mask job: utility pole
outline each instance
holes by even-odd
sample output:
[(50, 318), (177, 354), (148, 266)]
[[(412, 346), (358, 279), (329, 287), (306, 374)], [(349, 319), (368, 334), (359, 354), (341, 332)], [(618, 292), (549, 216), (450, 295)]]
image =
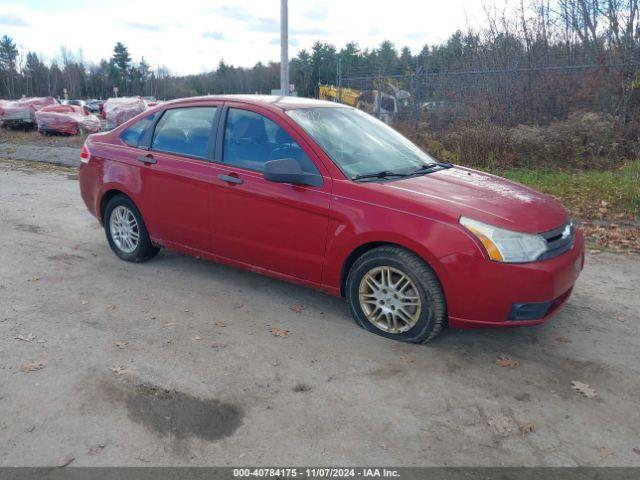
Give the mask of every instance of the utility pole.
[(337, 68), (337, 101), (340, 102), (342, 101), (342, 60), (341, 56), (338, 57)]
[(288, 53), (288, 0), (281, 0), (281, 58), (280, 81), (281, 94), (285, 96), (289, 94), (289, 76)]

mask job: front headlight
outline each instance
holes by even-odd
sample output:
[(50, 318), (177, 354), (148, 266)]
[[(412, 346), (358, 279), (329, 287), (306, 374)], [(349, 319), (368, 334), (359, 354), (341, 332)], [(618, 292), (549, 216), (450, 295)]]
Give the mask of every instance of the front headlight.
[(547, 249), (547, 242), (540, 235), (515, 232), (493, 226), (474, 220), (465, 217), (461, 217), (459, 222), (469, 230), (472, 234), (478, 238), (485, 248), (491, 260), (515, 263), (536, 261)]

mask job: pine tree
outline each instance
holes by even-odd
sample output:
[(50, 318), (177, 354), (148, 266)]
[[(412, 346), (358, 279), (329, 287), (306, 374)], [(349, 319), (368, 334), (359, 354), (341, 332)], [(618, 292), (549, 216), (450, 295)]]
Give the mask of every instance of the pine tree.
[(396, 73), (398, 58), (394, 44), (387, 40), (382, 42), (376, 53), (377, 53), (377, 60), (378, 66), (382, 75), (387, 75)]
[(341, 62), (341, 69), (343, 77), (358, 76), (363, 72), (360, 70), (361, 57), (358, 44), (354, 42), (349, 42), (340, 50), (339, 55)]
[(117, 42), (114, 48), (111, 60), (111, 70), (110, 75), (115, 81), (116, 85), (123, 93), (127, 93), (127, 88), (130, 70), (131, 57), (126, 46), (120, 42)]
[(400, 62), (401, 73), (405, 75), (411, 74), (414, 70), (414, 63), (413, 58), (411, 52), (409, 48), (405, 46), (401, 51), (399, 62)]
[(26, 95), (40, 95), (42, 90), (43, 83), (43, 77), (42, 72), (45, 67), (34, 52), (28, 52), (26, 58), (24, 72), (26, 75), (27, 84)]
[(15, 65), (16, 67), (16, 60), (18, 53), (15, 42), (11, 38), (5, 35), (0, 40), (0, 70), (2, 73), (3, 83), (10, 97), (14, 97), (14, 76), (16, 72)]

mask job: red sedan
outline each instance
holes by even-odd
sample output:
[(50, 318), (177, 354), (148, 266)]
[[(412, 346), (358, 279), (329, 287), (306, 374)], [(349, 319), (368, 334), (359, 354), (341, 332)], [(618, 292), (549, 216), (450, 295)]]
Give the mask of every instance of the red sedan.
[(85, 133), (94, 133), (100, 131), (101, 126), (99, 118), (88, 112), (84, 107), (77, 105), (49, 105), (35, 112), (35, 116), (38, 129), (41, 133), (49, 134), (51, 133), (60, 134), (75, 135)]
[(584, 238), (558, 202), (520, 184), (467, 168), (437, 162), (393, 129), (359, 110), (335, 103), (290, 97), (242, 96), (212, 96), (171, 101), (141, 114), (112, 131), (89, 136), (81, 152), (80, 191), (89, 211), (103, 224), (110, 247), (123, 260), (139, 262), (151, 259), (162, 246), (315, 288), (345, 298), (355, 321), (367, 330), (386, 337), (409, 342), (425, 342), (435, 337), (446, 325), (457, 328), (534, 325), (545, 321), (565, 303), (584, 264)]

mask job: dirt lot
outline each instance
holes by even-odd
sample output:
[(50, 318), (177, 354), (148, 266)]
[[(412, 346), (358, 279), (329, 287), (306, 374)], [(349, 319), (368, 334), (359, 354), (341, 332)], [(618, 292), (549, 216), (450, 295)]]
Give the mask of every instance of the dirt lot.
[[(344, 302), (303, 288), (166, 251), (150, 262), (140, 265), (124, 263), (111, 254), (99, 225), (81, 203), (75, 173), (70, 169), (2, 160), (0, 170), (0, 465), (54, 465), (67, 454), (75, 459), (73, 465), (333, 465), (640, 465), (640, 420), (639, 257), (603, 253), (588, 256), (586, 268), (566, 309), (551, 322), (537, 328), (502, 331), (448, 331), (429, 346), (415, 346), (388, 341), (357, 328), (347, 313)], [(590, 399), (572, 389), (572, 380), (588, 384), (598, 395)], [(504, 367), (494, 363), (500, 353), (519, 363)], [(288, 336), (274, 336), (271, 327), (288, 330)]]
[(79, 135), (75, 136), (51, 135), (44, 135), (32, 130), (23, 131), (0, 128), (0, 158), (15, 160), (30, 160), (58, 164), (71, 167), (79, 165), (79, 149), (84, 143), (86, 136)]
[(0, 128), (0, 144), (12, 144), (44, 146), (61, 147), (81, 147), (86, 139), (86, 135), (49, 135), (42, 134), (33, 129), (25, 129), (27, 130), (4, 128)]

